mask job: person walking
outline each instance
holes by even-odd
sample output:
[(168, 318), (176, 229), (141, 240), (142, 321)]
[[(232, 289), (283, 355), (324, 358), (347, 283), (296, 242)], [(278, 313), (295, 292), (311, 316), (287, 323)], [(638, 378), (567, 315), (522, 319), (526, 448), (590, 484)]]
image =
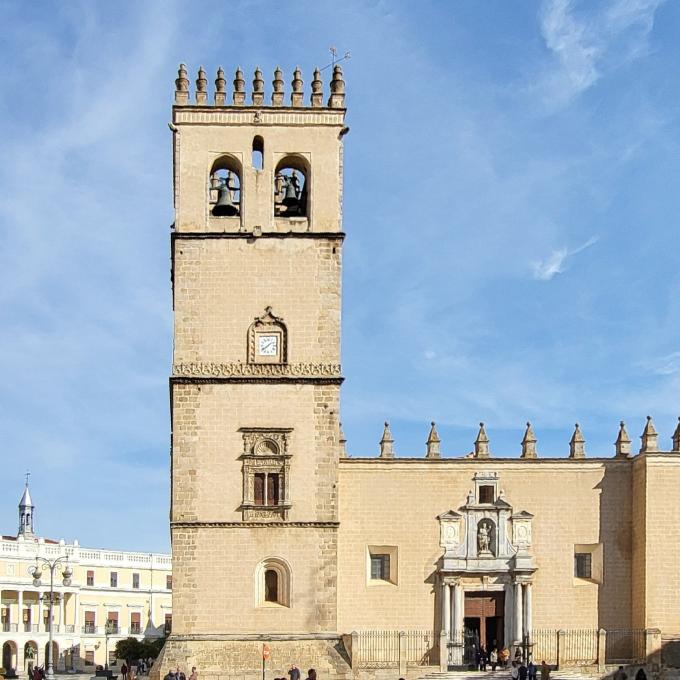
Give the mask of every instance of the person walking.
[(196, 667), (192, 667), (191, 669), (191, 673), (189, 677), (189, 680), (198, 680), (198, 675)]
[(533, 660), (529, 660), (527, 667), (528, 679), (529, 680), (537, 680), (537, 668), (535, 664), (534, 665)]
[(519, 667), (518, 672), (518, 676), (519, 680), (527, 680), (528, 672), (528, 671), (527, 667), (523, 661), (522, 661)]
[(288, 673), (290, 680), (300, 680), (300, 671), (296, 664), (291, 664), (290, 668), (288, 672)]
[(308, 670), (307, 679), (305, 680), (317, 680), (317, 675), (316, 670), (312, 668)]
[(550, 672), (551, 668), (550, 667), (546, 662), (544, 659), (541, 664), (541, 673), (540, 671), (541, 680), (549, 680), (550, 676)]
[(495, 672), (498, 664), (498, 653), (495, 647), (491, 650), (489, 657), (489, 660), (491, 665), (492, 671)]
[(519, 675), (519, 671), (517, 662), (513, 660), (511, 670), (511, 676), (512, 680), (518, 680)]

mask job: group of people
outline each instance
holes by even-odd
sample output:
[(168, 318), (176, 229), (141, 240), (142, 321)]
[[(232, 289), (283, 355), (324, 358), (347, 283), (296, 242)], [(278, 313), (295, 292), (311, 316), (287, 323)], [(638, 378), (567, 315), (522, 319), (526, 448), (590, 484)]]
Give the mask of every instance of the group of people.
[[(187, 677), (183, 671), (178, 667), (173, 671), (171, 668), (165, 676), (163, 680), (187, 680)], [(198, 680), (198, 675), (196, 667), (191, 667), (191, 673), (188, 680)]]
[[(536, 680), (539, 671), (539, 667), (534, 664), (532, 660), (526, 661), (519, 659), (512, 662), (511, 676), (512, 680)], [(550, 676), (551, 666), (547, 664), (545, 660), (543, 660), (540, 667), (540, 679), (543, 680), (549, 680)]]
[(475, 651), (474, 661), (475, 665), (478, 670), (486, 670), (489, 665), (494, 672), (498, 667), (503, 668), (507, 667), (510, 656), (509, 650), (505, 647), (499, 650), (494, 643), (488, 647), (481, 645)]

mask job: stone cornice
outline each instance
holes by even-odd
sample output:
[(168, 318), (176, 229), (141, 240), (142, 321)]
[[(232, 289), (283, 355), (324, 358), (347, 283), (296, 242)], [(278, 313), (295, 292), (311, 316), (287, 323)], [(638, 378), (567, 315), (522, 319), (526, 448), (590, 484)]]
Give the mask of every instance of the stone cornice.
[(242, 529), (279, 527), (337, 529), (340, 523), (336, 521), (171, 521), (170, 528), (237, 528)]
[(252, 231), (226, 232), (182, 231), (174, 231), (171, 235), (172, 240), (198, 240), (221, 239), (244, 239), (248, 240), (263, 239), (287, 239), (336, 240), (343, 241), (346, 236), (345, 232), (340, 231), (320, 232), (309, 231), (303, 232), (296, 232), (290, 231), (286, 232), (264, 231), (256, 236)]
[[(533, 469), (563, 469), (571, 471), (577, 470), (593, 470), (605, 467), (628, 467), (636, 458), (596, 458), (582, 459), (560, 458), (527, 459), (517, 458), (450, 458), (428, 459), (423, 456), (418, 458), (402, 458), (384, 459), (376, 457), (366, 458), (339, 458), (341, 468), (353, 468), (358, 471), (368, 471), (384, 469), (409, 471), (425, 469), (431, 470), (435, 467), (463, 467), (476, 470), (482, 469), (520, 469), (524, 471), (529, 471)], [(680, 464), (680, 456), (675, 462)]]
[(258, 642), (265, 641), (312, 641), (317, 640), (324, 641), (331, 640), (336, 641), (342, 636), (336, 632), (327, 632), (325, 633), (288, 633), (282, 634), (260, 633), (227, 633), (221, 634), (217, 633), (203, 634), (172, 634), (167, 638), (172, 641), (240, 641), (249, 642), (254, 641)]
[(341, 364), (311, 362), (288, 364), (267, 364), (232, 362), (223, 363), (215, 362), (182, 362), (173, 365), (171, 377), (231, 378), (328, 378), (341, 379)]
[(177, 127), (185, 124), (192, 125), (267, 126), (297, 126), (344, 127), (344, 121), (346, 109), (321, 107), (315, 108), (251, 106), (222, 106), (174, 105), (173, 110), (173, 122)]

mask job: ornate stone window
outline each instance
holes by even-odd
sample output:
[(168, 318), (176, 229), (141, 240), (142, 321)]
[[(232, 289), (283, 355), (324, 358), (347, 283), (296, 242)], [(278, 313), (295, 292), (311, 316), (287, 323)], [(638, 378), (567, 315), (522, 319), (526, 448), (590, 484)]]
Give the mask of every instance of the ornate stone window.
[(258, 564), (255, 573), (255, 584), (256, 606), (262, 607), (291, 606), (292, 579), (290, 566), (285, 560), (279, 557), (270, 557)]
[(282, 318), (275, 315), (270, 307), (266, 307), (263, 315), (255, 318), (248, 331), (248, 363), (271, 364), (287, 364), (287, 330)]
[(289, 472), (291, 456), (288, 451), (288, 438), (292, 428), (241, 428), (245, 450), (241, 454), (243, 478), (243, 500), (241, 508), (244, 520), (279, 519), (287, 519), (290, 504)]

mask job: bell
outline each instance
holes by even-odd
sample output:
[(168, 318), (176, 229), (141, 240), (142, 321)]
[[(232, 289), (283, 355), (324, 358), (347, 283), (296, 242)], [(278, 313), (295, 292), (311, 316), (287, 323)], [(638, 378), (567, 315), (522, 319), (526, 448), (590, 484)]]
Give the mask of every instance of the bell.
[(234, 204), (231, 197), (231, 190), (228, 179), (222, 180), (222, 184), (219, 188), (219, 193), (217, 201), (211, 213), (215, 216), (234, 216), (238, 214), (238, 209)]
[(282, 202), (286, 206), (290, 208), (298, 205), (299, 200), (297, 194), (296, 188), (297, 178), (292, 175), (286, 179), (286, 183), (285, 194)]

